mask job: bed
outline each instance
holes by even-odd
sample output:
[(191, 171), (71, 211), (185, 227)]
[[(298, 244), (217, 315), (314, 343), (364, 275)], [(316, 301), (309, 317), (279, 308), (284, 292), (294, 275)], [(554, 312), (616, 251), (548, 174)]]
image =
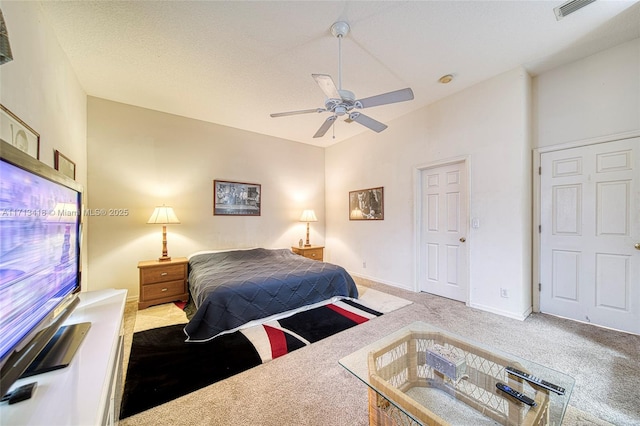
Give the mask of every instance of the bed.
[(351, 276), (341, 267), (333, 264), (312, 260), (293, 253), (287, 249), (271, 249), (258, 248), (254, 249), (193, 254), (189, 259), (189, 288), (196, 311), (184, 329), (188, 341), (195, 342), (208, 341), (221, 334), (237, 330), (248, 323), (336, 298), (358, 298), (358, 290)]

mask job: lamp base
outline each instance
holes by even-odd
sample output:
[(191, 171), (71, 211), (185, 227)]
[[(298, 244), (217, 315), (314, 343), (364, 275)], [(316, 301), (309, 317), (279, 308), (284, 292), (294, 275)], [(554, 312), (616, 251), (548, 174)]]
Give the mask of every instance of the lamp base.
[(309, 236), (309, 222), (307, 222), (306, 231), (306, 240), (304, 246), (305, 247), (311, 247)]
[(163, 225), (163, 246), (162, 255), (158, 260), (161, 262), (168, 261), (172, 260), (170, 256), (168, 256), (167, 244), (167, 240), (166, 235), (167, 237), (166, 229), (166, 225)]

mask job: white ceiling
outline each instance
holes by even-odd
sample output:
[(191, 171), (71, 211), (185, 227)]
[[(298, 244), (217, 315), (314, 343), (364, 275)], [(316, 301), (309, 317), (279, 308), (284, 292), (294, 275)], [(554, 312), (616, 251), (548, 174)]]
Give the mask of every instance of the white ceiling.
[[(599, 0), (557, 22), (553, 9), (564, 1), (165, 1), (41, 1), (41, 7), (88, 95), (319, 146), (327, 146), (363, 132), (374, 132), (356, 123), (336, 122), (334, 139), (332, 129), (321, 139), (312, 138), (328, 113), (271, 118), (269, 113), (323, 107), (325, 97), (310, 75), (314, 73), (331, 74), (338, 85), (338, 40), (329, 33), (334, 21), (347, 21), (352, 29), (342, 44), (342, 88), (354, 91), (358, 99), (411, 86), (415, 100), (367, 109), (362, 112), (384, 123), (498, 74), (523, 66), (534, 75), (640, 36), (640, 4), (636, 1), (615, 1)], [(448, 85), (438, 84), (439, 77), (452, 73), (456, 78)]]

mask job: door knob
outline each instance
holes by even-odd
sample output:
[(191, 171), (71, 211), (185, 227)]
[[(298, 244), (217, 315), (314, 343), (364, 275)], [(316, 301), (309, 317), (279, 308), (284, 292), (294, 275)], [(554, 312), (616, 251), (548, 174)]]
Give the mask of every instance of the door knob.
[[(462, 237), (458, 240), (463, 243), (467, 240), (463, 237)], [(636, 248), (640, 249), (640, 248), (636, 247)]]
[(640, 243), (637, 243), (634, 245), (635, 249), (640, 250)]

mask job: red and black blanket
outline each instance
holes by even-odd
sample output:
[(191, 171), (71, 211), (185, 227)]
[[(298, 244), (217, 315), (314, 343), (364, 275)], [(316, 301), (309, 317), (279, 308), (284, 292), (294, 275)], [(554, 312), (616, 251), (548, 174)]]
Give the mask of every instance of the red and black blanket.
[(134, 334), (125, 384), (120, 418), (125, 418), (154, 407), (266, 362), (374, 318), (383, 314), (349, 299), (345, 299), (301, 312), (285, 318), (222, 335), (203, 343), (185, 342), (184, 324), (174, 325), (138, 332)]

